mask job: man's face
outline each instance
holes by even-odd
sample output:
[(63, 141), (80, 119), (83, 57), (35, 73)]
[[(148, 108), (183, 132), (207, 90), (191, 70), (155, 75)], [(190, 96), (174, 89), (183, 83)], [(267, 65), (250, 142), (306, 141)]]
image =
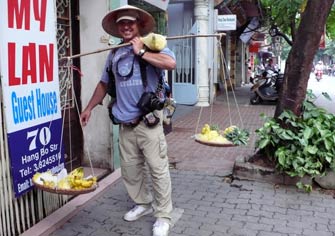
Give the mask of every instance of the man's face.
[(134, 37), (139, 36), (139, 31), (137, 21), (126, 20), (122, 20), (117, 23), (119, 33), (120, 33), (124, 41), (127, 42), (134, 38)]

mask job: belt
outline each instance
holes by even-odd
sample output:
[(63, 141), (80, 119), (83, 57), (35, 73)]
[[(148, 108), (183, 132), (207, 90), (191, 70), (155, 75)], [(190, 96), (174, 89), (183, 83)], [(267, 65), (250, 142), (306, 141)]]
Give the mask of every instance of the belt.
[(122, 125), (126, 127), (130, 127), (133, 128), (137, 126), (143, 118), (143, 116), (139, 117), (130, 122), (126, 123), (122, 123)]

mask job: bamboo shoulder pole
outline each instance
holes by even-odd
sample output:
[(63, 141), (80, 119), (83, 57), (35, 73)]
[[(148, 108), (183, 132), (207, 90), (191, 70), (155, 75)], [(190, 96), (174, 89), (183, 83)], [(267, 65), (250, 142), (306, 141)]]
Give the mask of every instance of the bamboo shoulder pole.
[[(68, 60), (80, 57), (98, 53), (106, 51), (113, 49), (131, 45), (131, 43), (122, 43), (124, 44), (115, 45), (107, 48), (95, 50), (95, 51), (79, 54), (74, 55), (60, 58), (60, 60)], [(186, 39), (187, 38), (208, 37), (217, 37), (219, 38), (227, 34), (223, 33), (220, 33), (218, 34), (208, 34), (194, 35), (190, 35), (174, 36), (166, 37), (167, 40)]]

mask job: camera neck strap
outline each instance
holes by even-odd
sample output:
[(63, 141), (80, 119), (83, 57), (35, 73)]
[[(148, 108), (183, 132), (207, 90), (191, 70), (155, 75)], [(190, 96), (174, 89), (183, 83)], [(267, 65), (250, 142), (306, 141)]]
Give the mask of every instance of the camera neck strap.
[[(139, 63), (141, 76), (143, 87), (146, 88), (148, 84), (147, 77), (147, 75), (146, 71), (148, 63), (143, 59), (140, 56), (139, 58)], [(158, 72), (156, 68), (155, 67), (155, 71), (158, 77), (158, 82), (157, 87), (155, 93), (158, 94), (164, 90), (162, 74)]]
[[(108, 68), (107, 67), (107, 72), (109, 76), (108, 90), (108, 94), (113, 97), (116, 98), (115, 83), (115, 76), (112, 70), (112, 65), (113, 67), (112, 59)], [(147, 77), (147, 67), (148, 63), (143, 59), (140, 57), (138, 57), (139, 64), (142, 83), (144, 88), (146, 88), (148, 84)], [(157, 74), (159, 79), (155, 93), (157, 94), (161, 93), (164, 89), (163, 82), (162, 74), (160, 73), (155, 69), (155, 71)], [(116, 52), (116, 49), (112, 51), (113, 55), (112, 58), (113, 58)]]

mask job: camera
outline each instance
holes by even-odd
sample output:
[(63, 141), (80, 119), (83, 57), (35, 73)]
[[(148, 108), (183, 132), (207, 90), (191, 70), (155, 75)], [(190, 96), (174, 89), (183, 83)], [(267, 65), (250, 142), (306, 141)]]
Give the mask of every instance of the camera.
[(138, 103), (137, 102), (137, 107), (141, 109), (145, 114), (149, 113), (155, 110), (159, 110), (163, 109), (164, 105), (164, 101), (161, 101), (159, 97), (153, 92), (144, 92), (141, 97)]
[(151, 112), (147, 114), (143, 117), (143, 120), (146, 125), (146, 126), (150, 127), (154, 127), (155, 126), (160, 122), (160, 118), (153, 113), (155, 112)]

